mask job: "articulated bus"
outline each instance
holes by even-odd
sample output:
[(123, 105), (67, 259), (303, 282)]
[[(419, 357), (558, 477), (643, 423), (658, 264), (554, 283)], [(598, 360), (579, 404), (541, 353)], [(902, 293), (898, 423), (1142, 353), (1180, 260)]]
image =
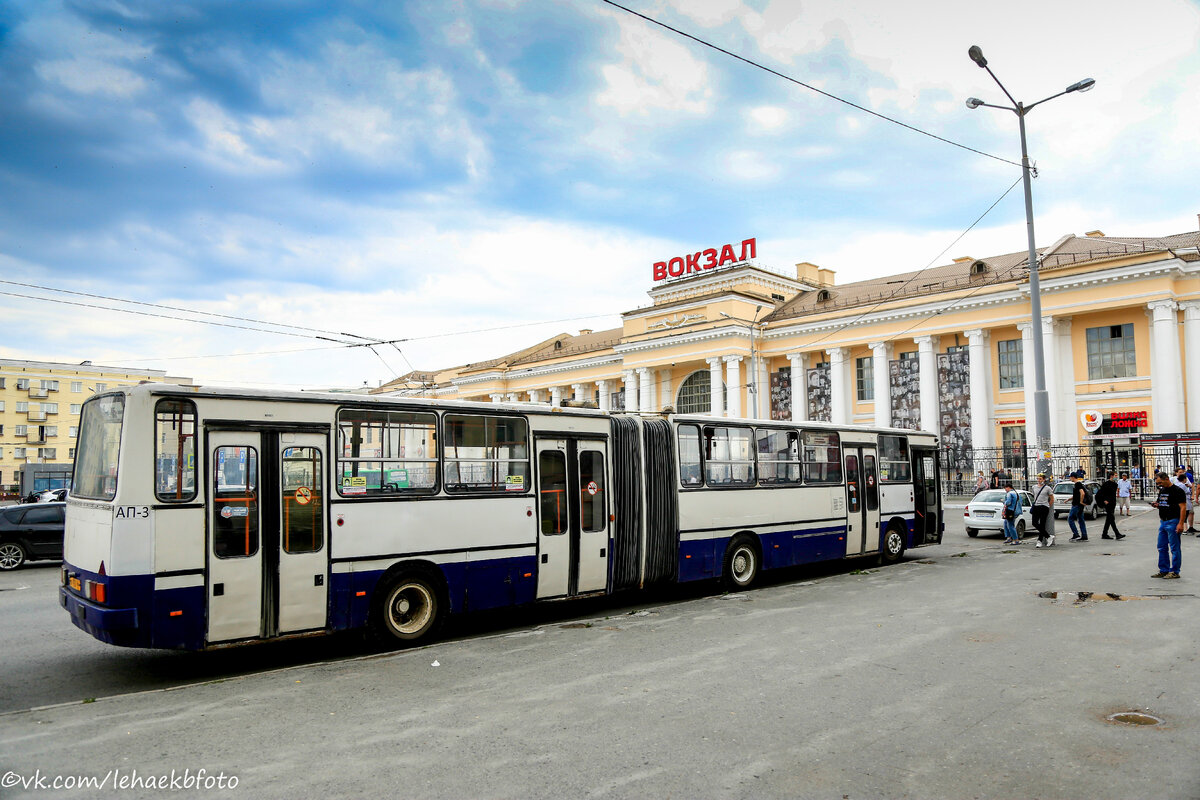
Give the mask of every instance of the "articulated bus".
[(60, 601), (77, 627), (108, 643), (137, 647), (196, 649), (362, 628), (387, 647), (431, 637), (446, 615), (700, 580), (720, 580), (733, 589), (749, 588), (761, 571), (847, 557), (896, 562), (908, 548), (941, 542), (943, 526), (935, 436), (914, 431), (679, 415), (638, 416), (569, 408), (145, 385), (94, 396), (83, 406), (67, 521)]

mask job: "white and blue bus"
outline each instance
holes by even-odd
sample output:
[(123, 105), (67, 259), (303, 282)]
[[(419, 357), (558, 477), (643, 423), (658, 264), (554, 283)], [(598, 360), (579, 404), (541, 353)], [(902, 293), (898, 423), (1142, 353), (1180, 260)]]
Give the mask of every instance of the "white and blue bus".
[(940, 542), (943, 528), (935, 436), (907, 430), (674, 415), (614, 415), (587, 409), (232, 390), (147, 384), (94, 396), (83, 407), (68, 511), (60, 599), (76, 626), (101, 640), (123, 646), (194, 649), (363, 628), (386, 646), (429, 638), (448, 614), (624, 591), (677, 582), (720, 579), (733, 589), (749, 587), (761, 571), (845, 557), (897, 561), (908, 548)]

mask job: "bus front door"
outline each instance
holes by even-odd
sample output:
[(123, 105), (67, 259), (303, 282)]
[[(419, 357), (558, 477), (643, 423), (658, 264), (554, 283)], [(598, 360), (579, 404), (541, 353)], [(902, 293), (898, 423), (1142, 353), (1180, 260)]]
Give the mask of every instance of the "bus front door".
[(207, 642), (212, 643), (277, 635), (324, 628), (327, 620), (327, 593), (328, 553), (325, 455), (328, 441), (325, 433), (221, 430), (208, 432), (208, 509)]
[(878, 552), (880, 545), (880, 513), (876, 450), (872, 448), (859, 448), (845, 447), (846, 509), (847, 528), (846, 537), (846, 557)]
[(607, 585), (609, 540), (607, 445), (605, 440), (553, 438), (539, 438), (537, 442), (538, 520), (538, 598), (563, 597), (606, 590)]

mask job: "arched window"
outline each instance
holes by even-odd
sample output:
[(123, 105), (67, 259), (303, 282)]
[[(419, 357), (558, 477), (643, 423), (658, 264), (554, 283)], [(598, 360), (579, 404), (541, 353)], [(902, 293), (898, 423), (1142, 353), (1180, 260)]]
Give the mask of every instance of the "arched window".
[[(704, 414), (711, 413), (711, 390), (710, 371), (706, 369), (694, 372), (684, 380), (677, 395), (676, 412), (682, 414)], [(724, 385), (722, 391), (724, 397)]]

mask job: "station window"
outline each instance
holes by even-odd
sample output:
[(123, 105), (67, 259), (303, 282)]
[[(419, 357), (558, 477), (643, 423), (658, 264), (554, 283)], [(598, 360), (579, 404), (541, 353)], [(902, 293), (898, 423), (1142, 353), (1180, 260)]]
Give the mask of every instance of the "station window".
[(881, 436), (879, 438), (879, 459), (880, 479), (881, 483), (911, 483), (912, 477), (907, 438), (903, 436)]
[(744, 486), (753, 485), (755, 481), (754, 451), (752, 445), (752, 433), (749, 428), (705, 426), (703, 430), (704, 436), (706, 483), (710, 486)]
[(437, 484), (436, 415), (430, 412), (380, 411), (345, 407), (338, 414), (338, 449), (339, 493), (344, 496), (394, 494), (433, 493)]
[(856, 377), (857, 401), (870, 401), (874, 399), (874, 390), (873, 357), (856, 358)]
[(196, 407), (190, 400), (162, 399), (155, 405), (155, 495), (158, 500), (166, 502), (177, 502), (193, 500), (196, 495)]
[(794, 431), (759, 429), (756, 432), (759, 479), (760, 484), (799, 484), (802, 479), (802, 470), (799, 451), (799, 433)]
[(82, 382), (72, 382), (71, 384), (70, 391), (74, 393), (78, 393), (82, 392)]
[(1023, 354), (1021, 340), (1003, 340), (997, 342), (1000, 390), (1018, 389), (1024, 387), (1023, 364)]
[(803, 436), (803, 455), (804, 477), (806, 484), (840, 484), (842, 480), (842, 470), (839, 435), (835, 432), (817, 431), (804, 431)]
[(524, 418), (448, 414), (444, 416), (445, 436), (445, 483), (447, 492), (523, 492), (527, 490), (529, 479), (529, 462), (528, 429)]
[(1089, 380), (1100, 380), (1113, 378), (1132, 377), (1137, 375), (1133, 324), (1124, 324), (1091, 328), (1086, 329), (1086, 336)]

